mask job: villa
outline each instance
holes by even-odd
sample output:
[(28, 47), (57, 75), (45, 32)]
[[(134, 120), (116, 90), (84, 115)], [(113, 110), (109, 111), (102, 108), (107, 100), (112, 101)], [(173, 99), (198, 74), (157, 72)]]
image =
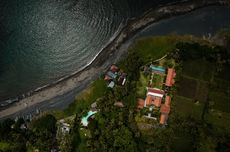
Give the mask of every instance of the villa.
[[(166, 75), (166, 70), (165, 68), (160, 66), (150, 65), (149, 67), (145, 67), (144, 72), (147, 73), (152, 74), (150, 82), (153, 82), (151, 81), (155, 80), (155, 82), (150, 84), (151, 87), (147, 87), (147, 91), (145, 100), (141, 99), (138, 99), (137, 106), (137, 108), (142, 109), (145, 107), (149, 109), (148, 115), (147, 116), (145, 115), (144, 117), (157, 119), (156, 117), (152, 117), (152, 114), (156, 112), (153, 112), (156, 110), (160, 112), (159, 124), (163, 125), (167, 125), (167, 121), (169, 116), (170, 110), (171, 101), (171, 97), (170, 96), (166, 94), (168, 89), (175, 83), (175, 79), (176, 73), (174, 68), (169, 68), (167, 69), (167, 73)], [(167, 85), (166, 91), (162, 90), (165, 84), (166, 87)], [(163, 103), (162, 104), (162, 100), (163, 98), (165, 102)], [(154, 79), (153, 80), (154, 76), (159, 76)], [(154, 87), (153, 89), (152, 87), (153, 85)]]

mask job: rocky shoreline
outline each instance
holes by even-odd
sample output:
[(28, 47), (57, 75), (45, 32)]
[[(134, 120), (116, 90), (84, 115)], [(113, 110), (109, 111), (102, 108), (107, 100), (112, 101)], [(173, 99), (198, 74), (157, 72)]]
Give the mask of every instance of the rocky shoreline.
[(37, 89), (29, 92), (24, 95), (17, 98), (10, 104), (1, 108), (0, 114), (0, 118), (3, 118), (11, 116), (16, 113), (21, 112), (24, 110), (43, 102), (47, 102), (51, 99), (58, 96), (62, 95), (76, 88), (82, 86), (86, 86), (80, 89), (82, 90), (85, 89), (88, 85), (100, 75), (110, 64), (114, 63), (119, 60), (119, 58), (123, 56), (126, 51), (119, 50), (123, 43), (131, 38), (141, 30), (150, 24), (154, 23), (162, 19), (170, 18), (170, 17), (187, 13), (203, 7), (214, 5), (229, 5), (229, 1), (225, 0), (220, 1), (216, 0), (209, 1), (198, 1), (175, 3), (149, 10), (141, 16), (137, 18), (130, 20), (127, 24), (113, 40), (101, 51), (92, 63), (85, 68), (66, 77), (62, 78), (55, 82)]

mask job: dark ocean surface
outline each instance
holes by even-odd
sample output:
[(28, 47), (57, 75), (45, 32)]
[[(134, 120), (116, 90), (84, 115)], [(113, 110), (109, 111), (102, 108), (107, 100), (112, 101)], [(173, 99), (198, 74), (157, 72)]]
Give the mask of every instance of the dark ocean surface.
[(222, 29), (226, 29), (226, 28), (230, 29), (230, 6), (211, 6), (209, 7), (203, 8), (184, 15), (178, 16), (173, 17), (169, 19), (159, 21), (159, 22), (152, 24), (146, 28), (141, 32), (137, 34), (137, 37), (142, 37), (154, 35), (165, 35), (173, 33), (180, 34), (190, 34), (198, 36), (212, 36), (217, 32)]
[(97, 53), (114, 37), (126, 22), (130, 18), (140, 15), (150, 7), (165, 3), (169, 1), (163, 0), (1, 0), (0, 3), (0, 101), (24, 93), (28, 91), (52, 82), (62, 77), (79, 70), (92, 60)]

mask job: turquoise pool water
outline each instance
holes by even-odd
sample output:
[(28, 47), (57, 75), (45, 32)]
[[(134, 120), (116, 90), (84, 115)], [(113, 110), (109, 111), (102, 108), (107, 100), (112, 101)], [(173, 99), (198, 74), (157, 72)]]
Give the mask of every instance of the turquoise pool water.
[(90, 111), (86, 114), (88, 115), (84, 117), (83, 116), (81, 122), (83, 125), (84, 126), (88, 126), (88, 118), (89, 118), (96, 113), (98, 112), (96, 111), (92, 112), (94, 111)]

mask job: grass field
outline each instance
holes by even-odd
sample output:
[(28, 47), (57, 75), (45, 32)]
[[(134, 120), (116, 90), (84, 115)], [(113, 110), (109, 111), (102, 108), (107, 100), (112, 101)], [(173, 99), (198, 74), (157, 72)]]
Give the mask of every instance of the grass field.
[(213, 75), (213, 71), (215, 70), (215, 64), (213, 63), (211, 63), (202, 59), (198, 59), (200, 60), (195, 60), (187, 61), (183, 62), (183, 75), (185, 75), (198, 79), (207, 81), (211, 81), (210, 80)]
[(155, 74), (154, 74), (152, 83), (152, 87), (160, 89), (162, 89), (164, 81), (164, 76), (163, 75)]
[(197, 79), (197, 78), (190, 77), (186, 76), (182, 76), (179, 82), (178, 95), (193, 99), (193, 100), (197, 100), (203, 102), (205, 102), (206, 101), (208, 97), (209, 87), (209, 83), (205, 81)]
[(140, 78), (138, 82), (137, 83), (137, 90), (136, 94), (137, 92), (137, 97), (144, 98), (145, 98), (146, 92), (146, 88), (148, 85), (150, 79), (150, 75), (145, 75), (145, 74), (141, 72), (140, 74)]
[(199, 101), (202, 102), (206, 102), (208, 97), (209, 89), (209, 83), (201, 81), (197, 81), (197, 85), (195, 97), (194, 98)]
[(229, 133), (230, 131), (229, 132), (230, 128), (230, 113), (216, 110), (215, 110), (213, 111), (212, 111), (205, 115), (205, 120), (210, 123), (214, 125), (214, 126), (221, 127), (225, 128)]
[(188, 117), (186, 116), (191, 116), (196, 119), (201, 119), (201, 117), (204, 105), (203, 103), (195, 104), (191, 99), (180, 96), (175, 96), (174, 98), (175, 108), (174, 106), (175, 111), (180, 113), (183, 116)]
[[(230, 123), (230, 75), (230, 66), (224, 65), (221, 72), (217, 74), (216, 71), (216, 64), (206, 61), (202, 59), (195, 60), (183, 61), (183, 68), (180, 79), (178, 83), (177, 95), (174, 99), (175, 103), (175, 110), (184, 116), (191, 116), (195, 118), (201, 119), (201, 117), (204, 107), (204, 102), (209, 102), (208, 112), (205, 113), (204, 117), (205, 121), (214, 125), (215, 126), (221, 127), (229, 129)], [(193, 100), (198, 100), (200, 104), (195, 104)]]
[(164, 56), (167, 52), (172, 51), (175, 49), (174, 41), (176, 41), (173, 38), (160, 36), (161, 37), (157, 37), (145, 38), (137, 40), (132, 47), (129, 48), (131, 52), (133, 51), (137, 53), (142, 59), (143, 57), (143, 61), (145, 61), (149, 62), (149, 60), (155, 60)]
[(163, 36), (149, 37), (138, 39), (129, 49), (130, 52), (136, 52), (138, 56), (142, 58), (144, 62), (145, 63), (149, 63), (147, 62), (153, 61), (162, 57), (171, 51), (174, 51), (176, 47), (176, 43), (179, 41), (185, 41), (183, 42), (190, 41), (197, 41), (192, 36), (188, 35), (182, 36), (174, 35), (171, 35), (167, 36)]
[(210, 99), (213, 103), (214, 102), (213, 108), (224, 112), (229, 112), (230, 114), (230, 107), (229, 109), (230, 105), (230, 97), (226, 96), (222, 93), (223, 94), (215, 92), (211, 92), (210, 95)]
[[(213, 84), (212, 83), (213, 87), (213, 91), (221, 92), (225, 92), (228, 93), (229, 97), (230, 95), (230, 81), (225, 80), (223, 79), (215, 78)], [(227, 92), (225, 91), (229, 91), (229, 93)]]
[(195, 97), (197, 85), (197, 81), (189, 78), (183, 77), (182, 76), (179, 82), (178, 95), (193, 99)]

